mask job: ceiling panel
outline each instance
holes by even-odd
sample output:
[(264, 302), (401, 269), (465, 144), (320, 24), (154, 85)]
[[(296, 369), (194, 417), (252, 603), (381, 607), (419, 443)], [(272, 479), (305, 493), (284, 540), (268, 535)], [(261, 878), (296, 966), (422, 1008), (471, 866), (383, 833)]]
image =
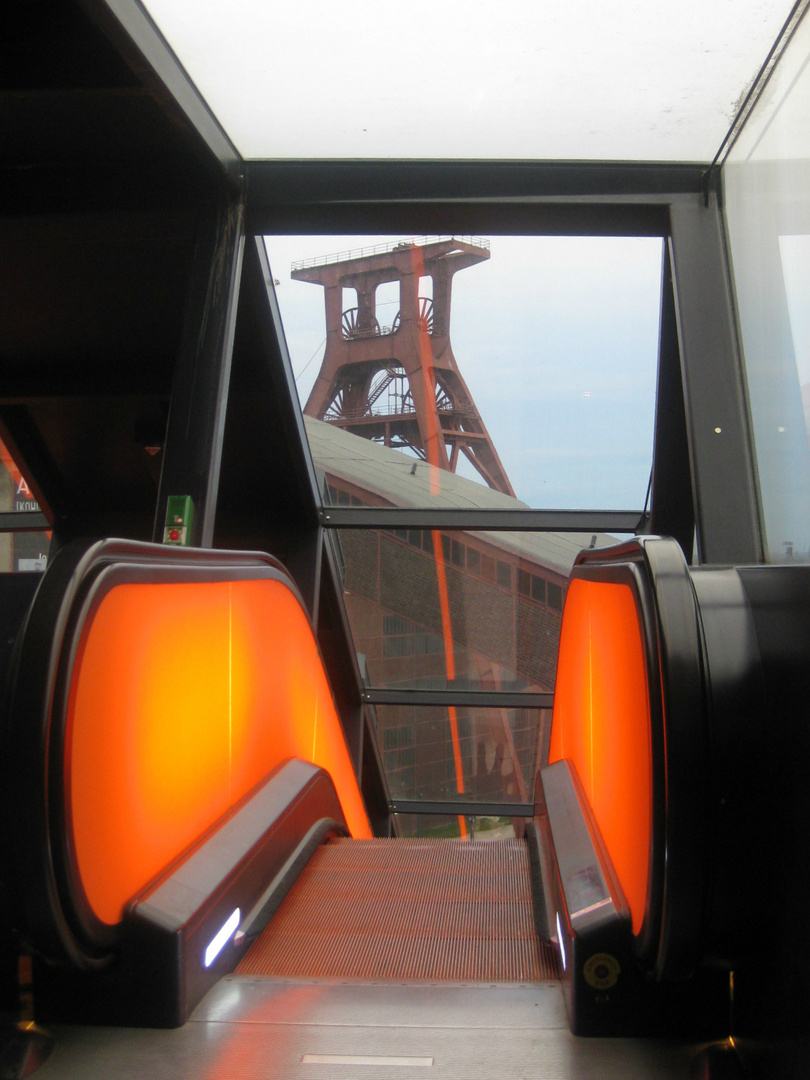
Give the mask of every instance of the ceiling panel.
[(614, 0), (609, 5), (602, 0), (506, 0), (498, 5), (468, 0), (411, 0), (401, 6), (358, 0), (303, 0), (282, 4), (258, 0), (148, 0), (146, 6), (242, 155), (247, 158), (368, 158), (709, 161), (714, 157), (741, 101), (790, 12), (794, 0)]

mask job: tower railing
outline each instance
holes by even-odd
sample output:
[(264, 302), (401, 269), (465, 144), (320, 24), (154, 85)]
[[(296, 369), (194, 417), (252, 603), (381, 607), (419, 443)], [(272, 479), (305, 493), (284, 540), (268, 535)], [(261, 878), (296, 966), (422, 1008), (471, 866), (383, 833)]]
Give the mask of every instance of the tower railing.
[(296, 260), (290, 265), (293, 271), (344, 262), (379, 254), (384, 254), (414, 246), (426, 246), (431, 244), (449, 241), (455, 241), (484, 250), (490, 251), (490, 243), (488, 239), (470, 235), (461, 236), (453, 235), (422, 236), (359, 248), (304, 260)]

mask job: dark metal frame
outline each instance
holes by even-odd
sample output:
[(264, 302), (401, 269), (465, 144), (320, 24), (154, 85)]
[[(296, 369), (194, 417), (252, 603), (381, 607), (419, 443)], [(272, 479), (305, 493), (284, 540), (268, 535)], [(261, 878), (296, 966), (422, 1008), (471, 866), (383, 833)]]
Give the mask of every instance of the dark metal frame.
[(371, 529), (412, 528), (447, 531), (531, 531), (580, 532), (587, 535), (596, 532), (638, 533), (647, 531), (650, 516), (643, 510), (615, 511), (593, 510), (483, 510), (414, 508), (410, 509), (375, 507), (342, 507), (324, 506), (319, 514), (326, 529), (350, 528)]
[(671, 536), (677, 539), (688, 560), (694, 555), (695, 511), (692, 488), (681, 363), (677, 332), (677, 321), (669, 245), (664, 245), (663, 260), (658, 385), (657, 389), (653, 465), (650, 490), (657, 495), (652, 504), (649, 528), (638, 531)]
[[(486, 231), (527, 234), (658, 235), (664, 238), (657, 407), (650, 509), (627, 511), (458, 511), (454, 509), (329, 507), (319, 498), (321, 527), (327, 531), (354, 528), (645, 533), (658, 530), (675, 536), (689, 562), (758, 561), (761, 551), (751, 451), (720, 211), (709, 191), (706, 165), (487, 162), (251, 162), (247, 163), (250, 194), (248, 229), (270, 233)], [(365, 686), (362, 699), (367, 705), (400, 704), (527, 708), (552, 708), (554, 695), (444, 690), (393, 690)], [(441, 807), (443, 812), (465, 812), (459, 800)]]
[(40, 511), (14, 511), (0, 513), (0, 532), (24, 532), (41, 531), (50, 529), (51, 524), (45, 514)]
[(195, 507), (187, 544), (207, 548), (212, 544), (225, 419), (244, 243), (244, 206), (239, 202), (226, 204), (203, 215), (192, 274), (182, 340), (175, 376), (153, 536), (154, 541), (162, 540), (168, 497), (181, 495), (191, 496)]
[(294, 460), (299, 473), (298, 484), (305, 491), (313, 506), (312, 521), (307, 521), (308, 527), (316, 522), (315, 507), (319, 507), (321, 499), (319, 482), (309, 449), (302, 413), (298, 400), (292, 364), (286, 344), (281, 316), (263, 238), (253, 234), (247, 257), (247, 265), (252, 274), (251, 281), (257, 289), (259, 276), (262, 280), (261, 299), (269, 317), (268, 333), (272, 334), (278, 350), (283, 384), (289, 399), (285, 404), (284, 423), (288, 437), (296, 437), (301, 448), (302, 454)]
[(554, 693), (513, 691), (491, 691), (464, 689), (427, 690), (400, 688), (389, 689), (377, 688), (365, 688), (362, 693), (363, 702), (374, 705), (425, 705), (451, 707), (537, 709), (550, 709), (553, 705)]
[(407, 815), (450, 816), (464, 815), (474, 817), (484, 816), (491, 817), (531, 818), (533, 814), (533, 803), (514, 802), (474, 801), (460, 798), (445, 802), (438, 800), (406, 800), (394, 798), (390, 804), (391, 813)]
[(744, 394), (728, 264), (724, 243), (722, 213), (713, 194), (708, 206), (697, 200), (677, 201), (671, 207), (672, 228), (669, 243), (672, 266), (695, 510), (698, 557), (700, 563), (754, 563), (762, 559), (762, 542), (756, 496), (752, 450)]
[[(666, 207), (670, 197), (703, 193), (707, 164), (678, 164), (591, 162), (368, 160), (274, 161), (250, 160), (245, 165), (250, 198), (250, 227), (254, 232), (299, 232), (301, 211), (308, 214), (306, 232), (321, 232), (327, 217), (331, 219), (331, 231), (339, 232), (348, 214), (363, 219), (365, 225), (388, 222), (406, 212), (426, 220), (442, 219), (445, 230), (470, 214), (493, 230), (511, 220), (516, 231), (523, 232), (540, 203), (550, 205), (560, 216), (560, 226), (571, 232), (570, 223), (562, 220), (565, 213), (585, 221), (584, 207), (589, 205), (595, 231), (610, 231), (611, 215), (615, 227), (629, 227), (632, 216), (632, 235), (643, 235), (645, 230), (666, 227)], [(548, 222), (540, 220), (539, 231), (545, 231)], [(618, 212), (625, 205), (630, 217)], [(534, 213), (525, 215), (528, 204)]]
[(179, 114), (199, 139), (201, 155), (209, 160), (213, 159), (235, 190), (241, 189), (244, 183), (244, 163), (235, 147), (187, 74), (151, 17), (138, 0), (78, 0), (88, 15), (105, 33), (143, 76), (144, 70), (136, 59), (142, 57), (147, 65), (148, 77), (162, 86), (165, 106)]
[[(694, 492), (692, 512), (697, 532), (697, 556), (700, 562), (758, 561), (762, 552), (756, 504), (752, 461), (720, 208), (713, 196), (706, 198), (707, 165), (489, 162), (251, 162), (247, 163), (250, 192), (247, 227), (253, 231), (297, 232), (388, 231), (404, 227), (423, 232), (460, 228), (522, 234), (659, 235), (666, 239), (660, 360), (659, 401), (652, 507), (660, 522), (667, 492), (677, 489), (678, 512), (664, 511), (663, 518), (691, 556), (690, 513), (684, 502), (687, 489)], [(481, 511), (323, 507), (321, 513), (324, 527), (413, 527), (642, 532), (655, 525), (640, 511), (617, 512)]]

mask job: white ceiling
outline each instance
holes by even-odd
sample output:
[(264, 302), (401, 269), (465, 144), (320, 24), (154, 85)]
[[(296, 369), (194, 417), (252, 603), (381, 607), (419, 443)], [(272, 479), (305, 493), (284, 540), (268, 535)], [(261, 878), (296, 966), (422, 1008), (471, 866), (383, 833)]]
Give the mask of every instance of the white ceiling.
[(147, 8), (240, 153), (247, 158), (370, 158), (709, 161), (714, 157), (744, 96), (793, 6), (793, 0), (505, 0), (407, 0), (406, 4), (369, 0), (146, 0)]

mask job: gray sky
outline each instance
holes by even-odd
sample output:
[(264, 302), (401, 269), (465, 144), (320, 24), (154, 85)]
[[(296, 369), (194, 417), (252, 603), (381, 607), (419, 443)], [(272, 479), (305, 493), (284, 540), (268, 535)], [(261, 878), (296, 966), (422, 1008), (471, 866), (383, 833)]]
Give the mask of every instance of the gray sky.
[[(490, 236), (491, 259), (461, 271), (454, 277), (450, 332), (452, 350), (518, 497), (536, 508), (638, 509), (644, 501), (651, 463), (658, 340), (662, 240), (646, 238), (512, 237)], [(398, 239), (390, 236), (268, 237), (266, 241), (292, 362), (303, 402), (319, 370), (325, 338), (323, 288), (290, 279), (290, 262)], [(397, 311), (379, 310), (378, 321), (389, 326)]]

